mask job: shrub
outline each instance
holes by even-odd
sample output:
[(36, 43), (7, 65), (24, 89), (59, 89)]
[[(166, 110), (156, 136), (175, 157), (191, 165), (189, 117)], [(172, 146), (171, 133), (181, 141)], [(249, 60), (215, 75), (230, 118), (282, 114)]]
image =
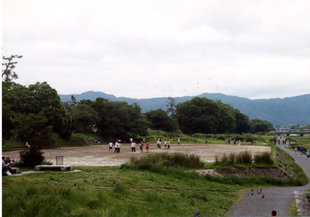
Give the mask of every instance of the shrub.
[(239, 152), (241, 153), (237, 154), (236, 159), (236, 163), (243, 164), (251, 164), (252, 162), (252, 156), (250, 152), (246, 150), (247, 151)]
[(27, 150), (25, 150), (20, 152), (20, 160), (21, 166), (26, 167), (34, 167), (34, 166), (42, 164), (42, 163), (44, 160), (44, 155), (43, 157), (44, 152), (39, 149), (35, 148), (31, 148)]
[(254, 139), (252, 138), (246, 138), (246, 142), (254, 142)]
[(234, 138), (238, 141), (241, 140), (239, 141), (244, 141), (244, 137), (240, 135), (238, 135)]
[(225, 140), (226, 138), (227, 137), (221, 135), (216, 138), (219, 140)]
[(257, 154), (254, 157), (254, 162), (257, 163), (273, 164), (273, 160), (271, 158), (271, 153), (269, 152), (265, 152)]
[(196, 155), (192, 154), (191, 155), (180, 153), (171, 153), (173, 154), (165, 153), (156, 153), (152, 154), (149, 154), (145, 156), (139, 158), (133, 157), (131, 158), (129, 163), (132, 165), (139, 165), (148, 168), (150, 164), (158, 164), (156, 163), (163, 165), (167, 167), (172, 167), (179, 166), (185, 168), (203, 168), (204, 164), (204, 162), (200, 161), (200, 157)]

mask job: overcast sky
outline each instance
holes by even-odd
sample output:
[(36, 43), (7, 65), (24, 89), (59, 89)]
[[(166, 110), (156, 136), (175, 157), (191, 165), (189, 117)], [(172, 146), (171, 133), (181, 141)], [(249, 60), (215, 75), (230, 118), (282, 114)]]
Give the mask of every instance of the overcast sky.
[(310, 1), (261, 0), (219, 1), (198, 0), (176, 1), (165, 0), (143, 1), (129, 0), (125, 1), (111, 0), (2, 0), (2, 55), (7, 56), (14, 54), (24, 55), (15, 68), (19, 78), (16, 82), (25, 85), (46, 81), (61, 94), (79, 94), (89, 90), (100, 91), (120, 97), (143, 98), (189, 96), (199, 95), (203, 93), (221, 93), (254, 99), (279, 98), (295, 96), (310, 93)]

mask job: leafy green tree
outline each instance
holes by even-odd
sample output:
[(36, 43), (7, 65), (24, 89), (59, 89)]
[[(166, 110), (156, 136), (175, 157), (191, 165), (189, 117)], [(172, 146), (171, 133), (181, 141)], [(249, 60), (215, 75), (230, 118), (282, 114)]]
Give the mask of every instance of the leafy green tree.
[(135, 103), (133, 105), (129, 105), (125, 102), (116, 102), (110, 101), (99, 96), (95, 101), (87, 100), (81, 100), (78, 104), (85, 104), (90, 106), (99, 114), (99, 119), (96, 123), (97, 128), (103, 137), (107, 138), (116, 137), (126, 139), (130, 138), (132, 136), (143, 135), (147, 135), (147, 122), (144, 116), (142, 115), (140, 106)]
[(268, 132), (274, 130), (274, 129), (273, 125), (269, 122), (265, 120), (256, 119), (252, 119), (249, 121), (250, 127), (250, 131), (251, 133), (264, 132)]
[(218, 121), (219, 106), (216, 101), (205, 98), (195, 97), (190, 100), (177, 104), (176, 110), (176, 114), (177, 120), (181, 130), (185, 133), (189, 134), (200, 133), (216, 133), (220, 122)]
[(236, 120), (234, 112), (231, 106), (227, 104), (223, 104), (221, 101), (217, 101), (219, 108), (217, 116), (217, 118), (219, 122), (217, 130), (217, 133), (231, 133), (235, 132), (236, 128)]
[[(36, 84), (30, 85), (27, 87), (17, 84), (13, 86), (8, 86), (4, 92), (2, 99), (7, 109), (5, 112), (9, 115), (9, 119), (17, 126), (19, 125), (19, 121), (26, 120), (30, 121), (31, 120), (24, 117), (31, 114), (36, 116), (40, 114), (40, 117), (45, 117), (47, 121), (44, 124), (46, 129), (50, 126), (53, 132), (57, 134), (63, 138), (69, 138), (71, 135), (71, 116), (65, 112), (59, 97), (55, 89), (53, 89), (45, 82), (41, 83), (37, 82)], [(39, 129), (36, 130), (43, 130), (43, 128)], [(20, 138), (23, 136), (19, 134)]]
[(71, 111), (69, 112), (72, 118), (72, 129), (77, 133), (87, 133), (91, 132), (91, 126), (95, 125), (98, 121), (100, 118), (98, 113), (90, 106), (86, 104), (79, 104), (69, 110)]
[(26, 114), (18, 114), (16, 118), (16, 126), (14, 130), (16, 134), (20, 139), (24, 142), (28, 141), (31, 146), (34, 147), (39, 147), (48, 146), (52, 145), (55, 141), (57, 136), (57, 134), (53, 133), (53, 129), (52, 131), (53, 126), (49, 125), (47, 125), (48, 121), (48, 119), (44, 114), (42, 111), (37, 114), (30, 113)]
[(173, 119), (175, 119), (175, 115), (176, 107), (175, 99), (173, 97), (169, 96), (168, 98), (166, 108), (167, 106), (167, 113), (171, 115), (169, 116)]
[(249, 118), (248, 116), (242, 113), (237, 109), (234, 109), (234, 113), (236, 122), (236, 128), (235, 132), (239, 134), (245, 133), (249, 132), (250, 129)]
[(156, 110), (152, 110), (146, 113), (145, 114), (150, 123), (150, 127), (153, 129), (166, 131), (168, 132), (172, 132), (177, 130), (177, 123), (162, 109), (158, 109)]
[(65, 102), (63, 102), (63, 105), (66, 111), (70, 111), (72, 109), (77, 105), (76, 98), (75, 99), (74, 95), (71, 96), (71, 101)]
[[(22, 58), (22, 56), (16, 55), (11, 55), (11, 57), (8, 57), (2, 56), (3, 61), (2, 64), (2, 98), (7, 95), (9, 89), (13, 87), (11, 86), (16, 84), (12, 81), (15, 80), (19, 77), (18, 76), (15, 71), (14, 72), (17, 62), (17, 60), (15, 63), (14, 59), (17, 58), (17, 59)], [(11, 138), (13, 134), (14, 124), (14, 113), (10, 104), (2, 100), (2, 143), (3, 143)]]

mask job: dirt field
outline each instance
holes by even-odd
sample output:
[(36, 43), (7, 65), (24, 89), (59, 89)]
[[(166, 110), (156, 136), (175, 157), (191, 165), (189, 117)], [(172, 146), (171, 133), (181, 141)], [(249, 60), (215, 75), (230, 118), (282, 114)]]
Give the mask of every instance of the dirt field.
[[(56, 156), (63, 156), (64, 162), (65, 165), (80, 166), (119, 166), (124, 163), (128, 161), (132, 156), (141, 156), (147, 154), (144, 148), (142, 154), (139, 149), (139, 144), (137, 144), (137, 152), (133, 153), (131, 151), (130, 144), (121, 144), (121, 153), (113, 153), (108, 151), (108, 145), (101, 145), (78, 147), (68, 147), (53, 149), (43, 149), (45, 158), (50, 161), (55, 165), (56, 163)], [(171, 150), (165, 150), (163, 144), (161, 149), (157, 149), (155, 144), (150, 144), (150, 153), (159, 152), (181, 152), (191, 154), (196, 154), (200, 156), (202, 161), (209, 162), (213, 162), (215, 158), (215, 154), (221, 157), (224, 153), (236, 152), (237, 153), (243, 151), (248, 150), (254, 154), (261, 152), (270, 151), (270, 147), (262, 146), (255, 146), (235, 145), (237, 146), (229, 145), (211, 145), (213, 144), (205, 145), (206, 144), (198, 145), (185, 144), (179, 145), (171, 145)], [(19, 151), (11, 151), (9, 152), (3, 152), (2, 155), (6, 157), (8, 156), (12, 159), (19, 159)], [(114, 146), (113, 149), (114, 152)]]

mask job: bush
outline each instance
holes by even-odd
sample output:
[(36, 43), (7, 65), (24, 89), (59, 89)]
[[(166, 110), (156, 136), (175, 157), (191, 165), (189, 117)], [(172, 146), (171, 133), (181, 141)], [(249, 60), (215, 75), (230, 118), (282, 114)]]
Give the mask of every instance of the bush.
[(241, 140), (239, 141), (244, 141), (244, 137), (240, 135), (238, 135), (234, 138), (238, 141)]
[(219, 140), (226, 140), (226, 137), (221, 135), (216, 138)]
[(42, 164), (42, 163), (44, 160), (44, 155), (43, 157), (44, 152), (39, 149), (35, 148), (31, 148), (27, 150), (25, 150), (20, 152), (20, 165), (24, 167), (34, 167), (34, 166)]
[(191, 155), (180, 153), (174, 153), (170, 154), (166, 153), (155, 153), (153, 154), (149, 154), (145, 156), (139, 158), (133, 157), (131, 158), (129, 164), (134, 165), (141, 167), (141, 166), (146, 168), (144, 169), (148, 169), (150, 166), (150, 164), (158, 164), (156, 163), (163, 165), (167, 167), (177, 167), (179, 166), (185, 168), (193, 168), (197, 169), (199, 168), (203, 168), (204, 164), (204, 162), (200, 161), (200, 157), (196, 155), (192, 154)]
[(256, 154), (254, 157), (254, 162), (257, 163), (272, 164), (273, 164), (273, 160), (271, 158), (271, 153), (269, 152), (264, 152), (262, 153)]
[(243, 164), (251, 164), (252, 162), (252, 156), (250, 152), (246, 150), (247, 151), (240, 152), (236, 157), (236, 163)]

